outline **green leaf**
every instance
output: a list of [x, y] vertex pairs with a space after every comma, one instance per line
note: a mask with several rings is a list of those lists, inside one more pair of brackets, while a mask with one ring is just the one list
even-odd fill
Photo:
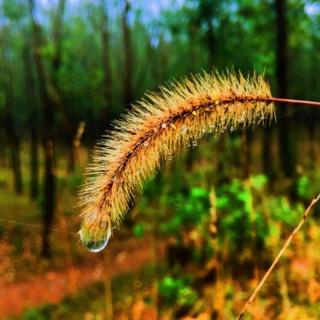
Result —
[[251, 177], [251, 181], [252, 185], [253, 188], [260, 191], [264, 188], [268, 181], [268, 179], [266, 175], [260, 174], [261, 175], [256, 175]]
[[133, 232], [134, 236], [139, 238], [144, 236], [145, 234], [145, 225], [141, 223], [137, 223], [139, 224], [135, 224], [133, 228]]

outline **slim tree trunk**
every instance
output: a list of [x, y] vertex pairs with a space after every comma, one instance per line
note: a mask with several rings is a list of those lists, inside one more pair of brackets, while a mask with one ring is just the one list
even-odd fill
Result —
[[62, 122], [64, 133], [64, 137], [69, 151], [68, 155], [69, 155], [67, 168], [69, 172], [74, 172], [76, 167], [76, 158], [75, 151], [73, 143], [74, 129], [70, 124], [67, 113], [63, 105], [62, 98], [62, 93], [59, 86], [59, 81], [58, 76], [61, 64], [61, 53], [63, 29], [63, 18], [65, 10], [66, 4], [66, 0], [59, 0], [58, 5], [53, 21], [52, 39], [54, 48], [54, 54], [51, 63], [52, 70], [51, 75], [51, 81], [47, 84], [51, 86], [51, 92], [54, 92], [54, 96], [51, 97], [54, 103], [56, 108], [61, 112], [62, 116]]
[[244, 144], [244, 150], [243, 157], [244, 155], [243, 162], [243, 174], [245, 179], [249, 178], [251, 169], [252, 157], [252, 132], [250, 128], [249, 128], [245, 130], [243, 134], [244, 141], [243, 146]]
[[[42, 247], [42, 256], [47, 257], [51, 256], [51, 244], [50, 242], [51, 228], [53, 221], [55, 209], [55, 205], [56, 197], [55, 199], [56, 187], [56, 179], [54, 157], [54, 141], [48, 135], [44, 140], [45, 169], [45, 175], [44, 192], [45, 196], [43, 218], [43, 224]], [[51, 117], [51, 115], [46, 112], [45, 119], [46, 117], [45, 124]]]
[[108, 21], [108, 17], [106, 11], [105, 0], [101, 0], [100, 4], [101, 16], [101, 35], [102, 57], [102, 63], [104, 74], [103, 80], [105, 104], [105, 113], [108, 121], [108, 116], [110, 112], [109, 107], [111, 103], [112, 95], [112, 86], [111, 69], [109, 51], [109, 42]]
[[30, 186], [30, 197], [35, 200], [38, 196], [39, 192], [39, 163], [38, 142], [38, 131], [35, 125], [31, 125], [31, 148], [30, 169], [31, 173]]
[[308, 153], [309, 155], [308, 159], [309, 157], [308, 165], [311, 169], [312, 170], [316, 168], [317, 158], [317, 147], [318, 139], [316, 138], [317, 134], [317, 126], [316, 115], [315, 113], [311, 113], [315, 115], [313, 119], [309, 119], [308, 133], [307, 135], [309, 143], [308, 145], [309, 147]]
[[215, 28], [212, 22], [219, 17], [221, 4], [220, 5], [218, 0], [213, 6], [212, 0], [200, 0], [198, 6], [198, 21], [200, 28], [203, 23], [206, 27], [206, 31], [204, 35], [204, 43], [207, 48], [209, 61], [209, 67], [212, 68], [216, 57], [217, 41], [216, 42]]
[[22, 194], [23, 190], [20, 153], [20, 140], [18, 135], [16, 131], [14, 120], [12, 113], [12, 108], [14, 104], [14, 98], [12, 90], [12, 77], [11, 70], [8, 70], [9, 82], [5, 84], [6, 104], [6, 122], [5, 122], [7, 137], [8, 142], [9, 140], [10, 151], [10, 155], [12, 168], [14, 185], [14, 189], [17, 194]]
[[208, 29], [205, 35], [206, 41], [207, 46], [209, 55], [209, 66], [211, 69], [214, 63], [216, 47], [216, 40], [214, 34], [214, 29], [212, 23], [212, 18], [211, 20], [209, 16], [206, 22], [207, 22], [207, 27]]
[[26, 42], [23, 52], [23, 57], [25, 76], [25, 85], [26, 93], [28, 101], [29, 110], [30, 118], [29, 116], [30, 136], [31, 140], [30, 157], [30, 197], [35, 200], [38, 196], [39, 190], [39, 158], [38, 145], [39, 141], [38, 136], [38, 125], [37, 127], [38, 119], [38, 109], [36, 104], [35, 93], [36, 92], [34, 78], [34, 74], [32, 64], [30, 45]]
[[[0, 166], [4, 168], [5, 167], [7, 167], [7, 145], [5, 135], [5, 130], [0, 130]], [[1, 128], [5, 128], [5, 121], [0, 121], [0, 126]], [[1, 120], [5, 120], [3, 118], [3, 116]], [[1, 115], [2, 117], [2, 114]]]
[[[59, 0], [57, 10], [54, 18], [53, 25], [53, 34], [54, 50], [54, 55], [52, 59], [52, 66], [54, 70], [54, 71], [58, 71], [60, 69], [61, 61], [61, 55], [62, 33], [62, 29], [64, 12], [65, 10], [66, 0]], [[53, 73], [53, 82], [55, 87], [58, 87], [57, 82], [58, 84], [57, 73]]]
[[[277, 45], [276, 56], [276, 72], [278, 88], [278, 96], [283, 97], [287, 97], [288, 85], [288, 75], [287, 77], [288, 69], [288, 26], [286, 13], [287, 7], [287, 0], [276, 0], [275, 4], [276, 10]], [[295, 176], [296, 160], [294, 149], [294, 140], [292, 136], [292, 118], [288, 117], [283, 117], [279, 122], [279, 142], [280, 162], [282, 170], [287, 178], [291, 178]], [[286, 108], [281, 108], [281, 110], [286, 110]]]
[[33, 12], [34, 8], [33, 0], [29, 0], [29, 6], [33, 32], [33, 51], [37, 75], [39, 83], [39, 90], [43, 105], [43, 146], [45, 158], [44, 189], [43, 220], [42, 251], [42, 255], [46, 257], [50, 256], [51, 252], [50, 240], [51, 228], [54, 216], [55, 208], [56, 182], [55, 184], [56, 178], [54, 156], [53, 124], [54, 120], [54, 103], [48, 93], [47, 84], [47, 79], [45, 73], [41, 55], [41, 31], [40, 27], [35, 21]]
[[14, 127], [14, 123], [13, 118], [11, 112], [11, 107], [8, 107], [7, 111], [6, 120], [6, 126], [7, 138], [9, 142], [10, 148], [10, 153], [14, 185], [14, 189], [17, 194], [22, 194], [23, 190], [22, 177], [21, 169], [20, 152], [20, 143], [19, 138]]
[[57, 8], [53, 18], [52, 37], [54, 52], [53, 56], [51, 60], [51, 70], [50, 77], [47, 81], [47, 86], [51, 89], [48, 93], [53, 103], [55, 108], [61, 112], [62, 117], [62, 121], [64, 136], [67, 145], [68, 151], [68, 159], [67, 170], [70, 172], [74, 172], [76, 165], [76, 161], [75, 150], [73, 144], [74, 128], [70, 124], [67, 113], [64, 107], [62, 100], [62, 93], [59, 86], [59, 77], [58, 77], [61, 64], [61, 50], [62, 46], [63, 24], [63, 20], [66, 4], [66, 0], [59, 0]]
[[272, 152], [273, 132], [272, 127], [269, 126], [264, 128], [263, 132], [262, 151], [262, 165], [264, 174], [268, 176], [271, 182], [274, 175], [274, 169], [272, 157]]
[[125, 106], [127, 106], [133, 101], [132, 78], [132, 69], [133, 57], [131, 45], [131, 36], [129, 27], [128, 22], [128, 15], [130, 11], [130, 5], [129, 0], [124, 0], [125, 4], [123, 13], [122, 18], [123, 36], [125, 56], [125, 62], [124, 85], [124, 102]]

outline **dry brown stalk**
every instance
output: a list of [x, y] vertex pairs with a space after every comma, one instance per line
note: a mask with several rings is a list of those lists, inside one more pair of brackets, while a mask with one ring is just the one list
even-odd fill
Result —
[[271, 273], [285, 251], [290, 244], [293, 238], [299, 231], [305, 222], [309, 215], [313, 207], [319, 202], [320, 198], [320, 193], [316, 198], [312, 200], [308, 207], [305, 211], [301, 220], [297, 226], [292, 232], [281, 249], [271, 265], [260, 282], [259, 283], [250, 297], [247, 301], [240, 313], [236, 319], [239, 320], [243, 317], [248, 308], [254, 301], [258, 293]]

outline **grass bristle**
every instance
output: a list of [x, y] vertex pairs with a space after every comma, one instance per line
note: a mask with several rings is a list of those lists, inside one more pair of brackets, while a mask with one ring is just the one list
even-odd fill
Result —
[[160, 88], [159, 93], [148, 93], [144, 99], [137, 103], [119, 120], [114, 125], [114, 130], [96, 146], [93, 163], [88, 169], [86, 182], [81, 193], [83, 209], [83, 229], [92, 231], [92, 237], [98, 236], [108, 224], [119, 224], [123, 215], [128, 210], [128, 206], [137, 189], [141, 190], [145, 179], [153, 175], [165, 160], [181, 151], [192, 141], [196, 141], [206, 133], [220, 134], [228, 130], [233, 130], [240, 126], [245, 127], [269, 122], [275, 118], [275, 109], [273, 104], [267, 99], [271, 97], [270, 87], [261, 76], [253, 76], [245, 78], [242, 74], [229, 73], [222, 75], [216, 73], [195, 76], [180, 83]]

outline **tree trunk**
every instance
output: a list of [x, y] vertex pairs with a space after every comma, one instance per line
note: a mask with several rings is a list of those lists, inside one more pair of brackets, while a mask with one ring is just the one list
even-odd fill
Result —
[[[52, 59], [52, 66], [54, 71], [58, 71], [60, 67], [61, 63], [61, 53], [62, 33], [63, 17], [64, 15], [66, 0], [59, 0], [58, 5], [58, 7], [54, 18], [53, 25], [53, 36], [54, 50], [54, 55]], [[53, 73], [53, 83], [56, 88], [57, 86], [58, 81], [57, 77], [57, 73]]]
[[39, 158], [38, 145], [39, 141], [38, 136], [38, 112], [37, 103], [35, 97], [36, 90], [35, 87], [34, 74], [32, 64], [32, 60], [30, 52], [30, 47], [28, 43], [26, 43], [23, 52], [23, 57], [25, 76], [25, 86], [29, 109], [29, 120], [31, 144], [30, 157], [30, 197], [35, 200], [38, 196], [39, 190]]
[[[0, 166], [3, 168], [7, 167], [7, 145], [5, 135], [5, 130], [1, 130], [0, 133]], [[2, 118], [3, 121], [0, 122], [0, 127], [5, 129], [5, 123], [4, 119]]]
[[67, 168], [68, 172], [74, 172], [76, 165], [76, 159], [74, 147], [73, 145], [74, 127], [70, 125], [70, 122], [62, 101], [62, 93], [59, 86], [59, 78], [58, 76], [61, 64], [61, 54], [63, 27], [63, 18], [65, 10], [66, 4], [66, 0], [59, 0], [56, 12], [55, 13], [53, 19], [52, 40], [53, 44], [54, 52], [53, 56], [51, 60], [51, 70], [50, 77], [47, 81], [47, 87], [50, 87], [48, 94], [54, 106], [54, 108], [60, 111], [62, 116], [62, 122], [64, 137], [68, 150], [68, 159]]
[[5, 84], [6, 104], [6, 120], [5, 122], [7, 138], [10, 148], [10, 154], [14, 185], [14, 189], [17, 194], [22, 194], [23, 189], [20, 153], [20, 144], [19, 137], [16, 131], [14, 120], [12, 115], [12, 111], [14, 103], [14, 98], [12, 90], [12, 77], [11, 70], [8, 70], [9, 82]]
[[19, 138], [14, 127], [14, 123], [12, 115], [10, 111], [12, 107], [8, 107], [7, 111], [6, 120], [6, 126], [7, 138], [9, 142], [10, 148], [10, 153], [14, 185], [14, 189], [17, 194], [22, 194], [23, 190], [22, 177], [21, 169], [20, 152], [20, 143]]
[[[44, 205], [43, 224], [42, 247], [42, 256], [47, 257], [51, 256], [51, 244], [50, 242], [51, 228], [53, 221], [55, 209], [55, 201], [56, 183], [56, 179], [54, 157], [54, 144], [52, 139], [47, 136], [44, 140], [45, 167], [45, 177], [44, 190], [45, 198]], [[47, 121], [51, 115], [46, 115]]]
[[130, 104], [133, 100], [132, 79], [132, 67], [133, 57], [131, 45], [131, 39], [130, 30], [128, 24], [128, 16], [130, 9], [130, 5], [129, 0], [125, 0], [125, 5], [122, 17], [123, 36], [125, 56], [125, 61], [124, 84], [124, 103], [126, 107], [130, 105]]
[[110, 112], [109, 107], [111, 105], [112, 97], [112, 86], [111, 69], [109, 51], [109, 42], [108, 21], [108, 17], [106, 11], [105, 0], [101, 0], [100, 8], [101, 12], [101, 35], [102, 57], [102, 64], [104, 73], [103, 82], [103, 89], [105, 101], [104, 113], [106, 116], [108, 122], [109, 116]]
[[268, 127], [264, 128], [263, 132], [262, 151], [262, 165], [264, 174], [268, 176], [271, 182], [274, 177], [274, 169], [272, 157], [272, 145], [273, 137], [272, 139], [273, 132], [272, 127], [268, 126]]
[[243, 146], [244, 144], [244, 152], [243, 157], [244, 155], [243, 162], [243, 173], [244, 179], [248, 179], [250, 175], [252, 159], [252, 130], [249, 128], [245, 130], [243, 134], [244, 141]]
[[[278, 88], [278, 96], [283, 97], [287, 97], [288, 81], [287, 73], [288, 71], [288, 34], [287, 30], [288, 26], [286, 13], [287, 7], [287, 0], [276, 0], [276, 17], [277, 39], [276, 64], [276, 72]], [[294, 178], [296, 167], [296, 159], [294, 147], [294, 140], [292, 136], [292, 118], [285, 116], [279, 122], [279, 142], [280, 162], [282, 170], [287, 178]], [[283, 110], [280, 115], [282, 115], [288, 109], [283, 105], [280, 110]]]
[[309, 169], [313, 170], [316, 169], [317, 157], [318, 152], [317, 147], [318, 142], [317, 135], [317, 121], [315, 120], [317, 116], [315, 112], [310, 111], [312, 112], [310, 113], [314, 115], [314, 119], [309, 119], [308, 133], [307, 136], [309, 144], [308, 143], [309, 148], [308, 152], [309, 156], [309, 160], [307, 164]]
[[47, 80], [45, 73], [41, 55], [40, 56], [41, 48], [41, 29], [34, 19], [33, 8], [33, 0], [29, 0], [29, 6], [31, 19], [33, 30], [33, 51], [37, 75], [39, 83], [39, 90], [43, 105], [43, 145], [45, 158], [44, 189], [43, 220], [42, 252], [42, 256], [49, 257], [51, 253], [50, 238], [51, 230], [55, 209], [56, 179], [54, 158], [54, 148], [53, 131], [54, 113], [55, 105], [48, 93]]
[[54, 49], [54, 54], [51, 63], [52, 70], [51, 75], [51, 82], [47, 82], [51, 87], [51, 98], [54, 103], [56, 108], [61, 112], [62, 116], [62, 122], [65, 140], [67, 145], [68, 151], [68, 161], [67, 168], [68, 172], [74, 172], [76, 167], [76, 160], [75, 151], [73, 143], [74, 128], [70, 124], [67, 113], [63, 105], [62, 100], [62, 93], [59, 86], [59, 81], [58, 76], [61, 64], [61, 54], [63, 23], [63, 18], [65, 10], [66, 0], [59, 0], [58, 5], [53, 21], [53, 27], [52, 34]]
[[211, 0], [203, 0], [199, 1], [198, 10], [198, 22], [200, 29], [203, 23], [206, 27], [206, 31], [204, 35], [204, 44], [206, 45], [208, 53], [208, 57], [209, 67], [212, 68], [214, 64], [216, 58], [217, 44], [215, 32], [215, 28], [212, 22], [219, 17], [221, 4], [217, 2], [213, 5]]

